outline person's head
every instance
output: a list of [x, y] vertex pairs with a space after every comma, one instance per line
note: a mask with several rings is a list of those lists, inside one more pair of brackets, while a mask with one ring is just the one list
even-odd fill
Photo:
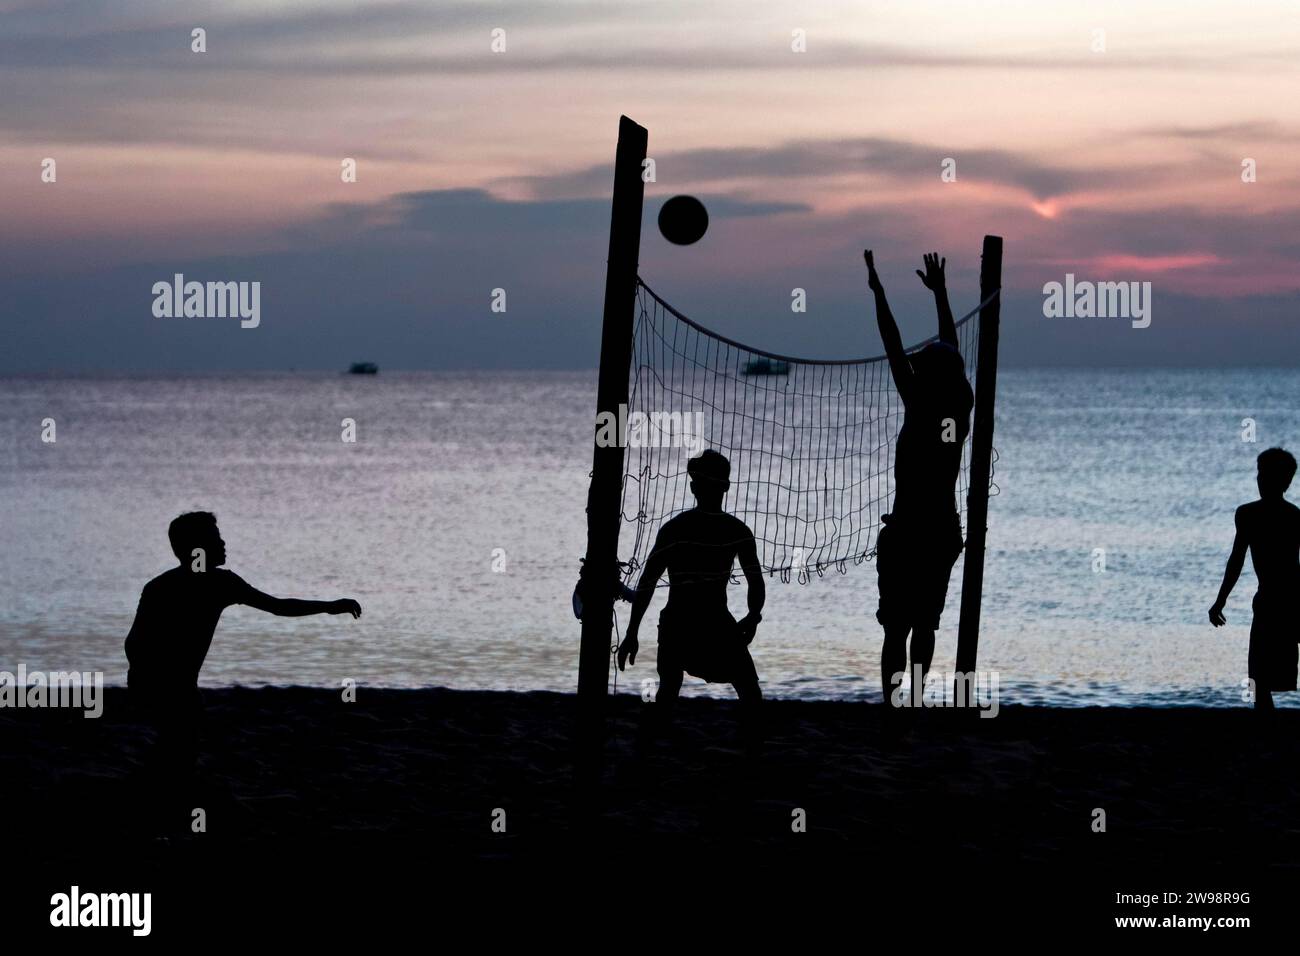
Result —
[[221, 537], [214, 514], [207, 512], [189, 512], [180, 515], [170, 523], [168, 535], [172, 550], [182, 564], [188, 567], [192, 564], [194, 549], [203, 549], [205, 566], [209, 568], [218, 567], [225, 563], [226, 557], [224, 542]]
[[919, 382], [928, 388], [936, 389], [943, 388], [945, 384], [955, 387], [957, 383], [965, 381], [965, 364], [958, 349], [944, 342], [932, 342], [908, 357], [914, 374]]
[[712, 449], [707, 449], [699, 455], [688, 460], [687, 469], [691, 490], [700, 504], [709, 507], [720, 507], [723, 498], [729, 487], [730, 463], [724, 455]]
[[1264, 451], [1257, 457], [1257, 482], [1261, 497], [1280, 497], [1290, 485], [1297, 469], [1296, 459], [1288, 452], [1281, 448], [1275, 447]]

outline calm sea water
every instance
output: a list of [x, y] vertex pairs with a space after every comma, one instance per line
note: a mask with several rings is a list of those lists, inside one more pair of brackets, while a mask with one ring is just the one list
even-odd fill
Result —
[[[279, 619], [239, 606], [225, 612], [204, 671], [205, 684], [337, 684], [347, 677], [371, 685], [573, 690], [579, 631], [569, 603], [583, 549], [595, 373], [476, 373], [160, 378], [0, 379], [0, 669], [103, 670], [109, 683], [125, 680], [124, 641], [142, 584], [172, 563], [165, 530], [174, 514], [198, 508], [217, 512], [233, 568], [259, 589], [283, 596], [360, 599], [365, 616]], [[1003, 703], [1240, 705], [1254, 580], [1248, 569], [1228, 609], [1229, 627], [1214, 631], [1206, 621], [1232, 537], [1232, 509], [1255, 496], [1253, 457], [1268, 444], [1300, 445], [1300, 370], [1118, 371], [1003, 370], [999, 381], [997, 496], [992, 500], [979, 667], [998, 672]], [[869, 564], [800, 585], [773, 583], [754, 652], [766, 694], [783, 697], [879, 699], [875, 572]], [[961, 566], [955, 572], [935, 666], [952, 668]], [[620, 679], [620, 691], [653, 674], [653, 609], [642, 663]], [[357, 442], [339, 440], [344, 417], [356, 420]], [[45, 418], [56, 420], [57, 442], [40, 441]], [[1256, 422], [1258, 442], [1243, 441], [1243, 419]], [[687, 692], [729, 694], [693, 681]], [[732, 606], [743, 609], [743, 588], [735, 587]]]

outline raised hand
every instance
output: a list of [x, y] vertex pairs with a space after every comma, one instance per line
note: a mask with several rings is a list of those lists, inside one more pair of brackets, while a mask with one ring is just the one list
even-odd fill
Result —
[[917, 274], [925, 286], [935, 292], [945, 288], [945, 272], [946, 258], [941, 259], [937, 252], [924, 255], [923, 259], [926, 271], [917, 270]]
[[869, 286], [873, 291], [881, 289], [881, 284], [874, 263], [873, 251], [868, 249], [863, 252], [865, 262], [869, 273]]

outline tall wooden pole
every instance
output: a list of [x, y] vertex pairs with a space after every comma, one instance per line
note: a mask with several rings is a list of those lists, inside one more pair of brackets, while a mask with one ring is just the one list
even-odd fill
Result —
[[641, 173], [647, 150], [648, 131], [623, 115], [620, 120], [616, 157], [603, 318], [596, 417], [593, 421], [593, 465], [587, 505], [588, 542], [582, 581], [583, 609], [579, 666], [578, 695], [584, 710], [596, 709], [607, 693], [617, 565], [624, 453], [621, 441], [605, 448], [594, 440], [601, 413], [612, 413], [616, 421], [623, 421], [618, 411], [628, 400], [644, 185]]
[[[987, 528], [988, 496], [991, 472], [1000, 313], [1000, 294], [986, 303], [980, 310], [976, 390], [967, 504], [967, 531], [955, 671], [964, 675], [973, 674], [976, 666]], [[1001, 284], [1003, 241], [1001, 237], [986, 235], [983, 241], [980, 278], [980, 301], [984, 302]]]

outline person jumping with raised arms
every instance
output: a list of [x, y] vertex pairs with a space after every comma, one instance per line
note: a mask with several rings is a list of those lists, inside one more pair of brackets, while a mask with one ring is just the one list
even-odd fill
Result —
[[864, 250], [869, 286], [874, 295], [877, 320], [895, 386], [904, 406], [904, 417], [895, 448], [894, 500], [891, 512], [884, 515], [875, 550], [880, 594], [877, 619], [886, 631], [881, 656], [882, 690], [887, 705], [900, 706], [902, 681], [908, 665], [908, 640], [911, 636], [912, 705], [918, 705], [933, 657], [935, 641], [952, 568], [963, 547], [963, 535], [955, 497], [963, 444], [969, 432], [974, 396], [966, 375], [945, 283], [945, 261], [935, 253], [924, 256], [924, 271], [916, 270], [924, 285], [934, 293], [938, 317], [939, 339], [908, 355], [869, 250]]

